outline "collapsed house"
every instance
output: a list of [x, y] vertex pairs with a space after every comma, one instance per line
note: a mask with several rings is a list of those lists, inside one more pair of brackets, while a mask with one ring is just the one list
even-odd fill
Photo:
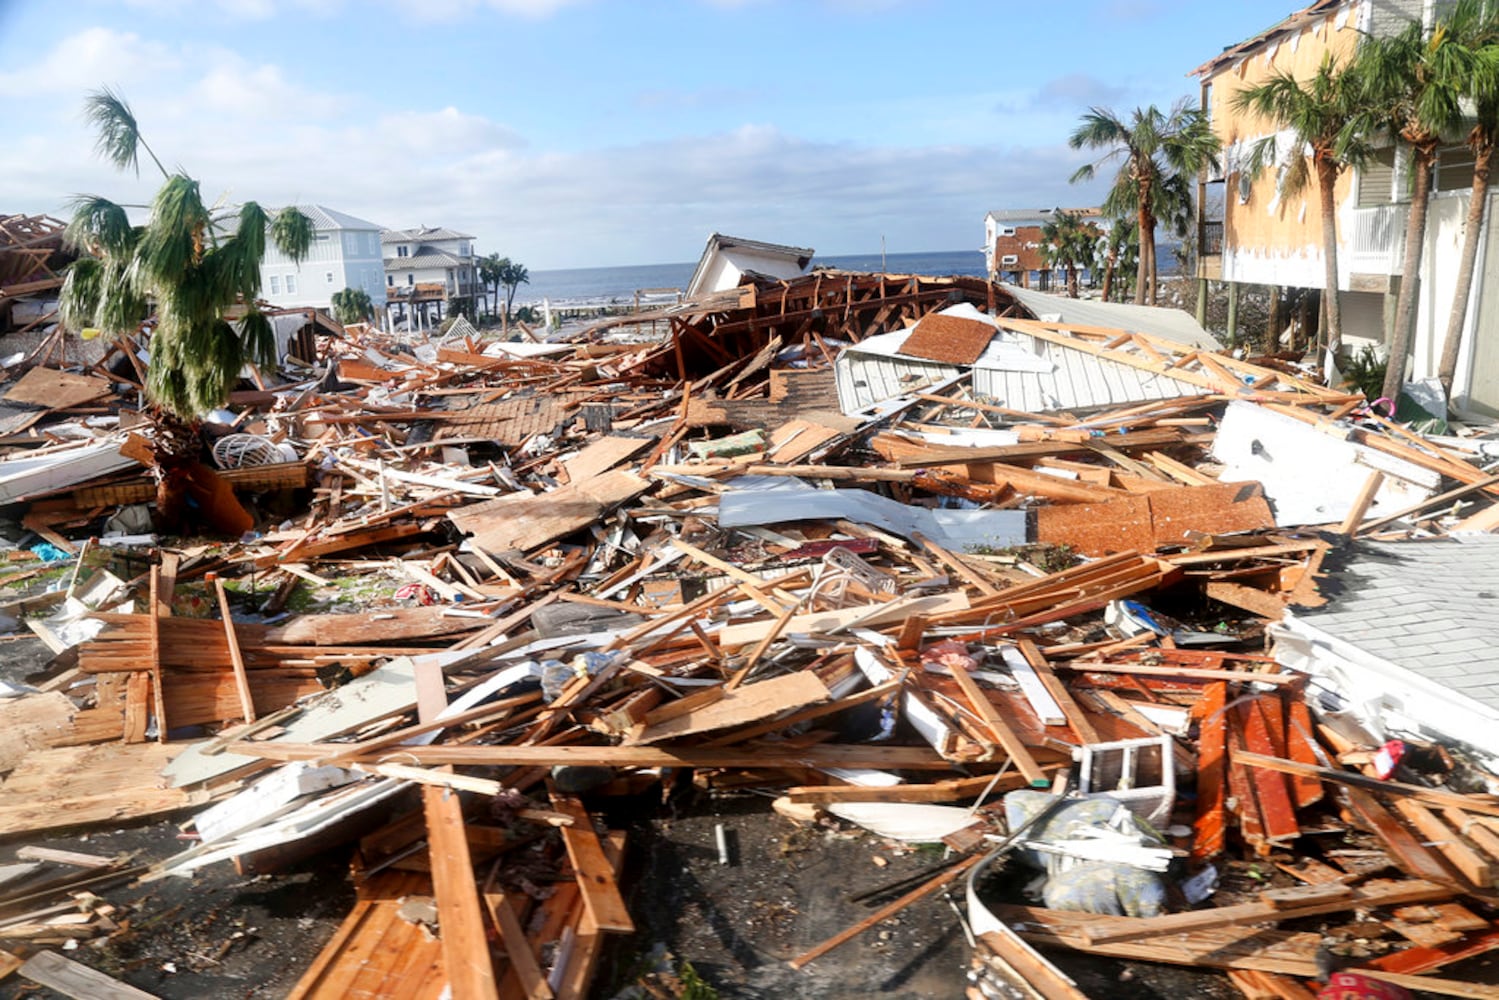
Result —
[[[965, 887], [979, 995], [1085, 996], [1058, 962], [1068, 952], [1219, 970], [1247, 996], [1303, 996], [1328, 946], [1369, 974], [1439, 992], [1454, 985], [1436, 972], [1499, 947], [1491, 867], [1499, 862], [1499, 801], [1485, 784], [1493, 687], [1462, 663], [1492, 658], [1488, 544], [1440, 537], [1495, 527], [1493, 439], [1475, 428], [1427, 438], [1370, 412], [1362, 397], [1277, 360], [1232, 358], [1182, 315], [1057, 302], [978, 279], [820, 272], [782, 279], [761, 277], [641, 316], [613, 317], [568, 344], [498, 344], [464, 332], [411, 344], [364, 330], [328, 332], [210, 416], [191, 501], [207, 538], [164, 537], [152, 523], [137, 341], [81, 371], [9, 371], [0, 399], [20, 408], [2, 441], [0, 495], [23, 527], [0, 585], [59, 584], [0, 601], [0, 612], [48, 643], [54, 660], [0, 703], [0, 834], [9, 838], [165, 816], [191, 816], [194, 843], [142, 871], [119, 864], [86, 879], [158, 879], [231, 863], [244, 873], [272, 871], [334, 845], [355, 844], [357, 904], [291, 992], [295, 997], [374, 996], [586, 996], [607, 945], [641, 926], [622, 889], [632, 859], [621, 830], [602, 824], [604, 798], [686, 783], [711, 796], [762, 790], [775, 800], [762, 822], [862, 828], [886, 843], [942, 843], [950, 857], [834, 937], [795, 936], [787, 962], [808, 977], [830, 953], [932, 894]], [[69, 902], [81, 881], [48, 868], [0, 889], [0, 930], [22, 975], [47, 985], [79, 970], [49, 945], [115, 933], [118, 914]], [[354, 614], [288, 610], [351, 579], [379, 583]], [[1273, 873], [1249, 889], [1213, 888], [1246, 864]], [[1044, 877], [1037, 905], [1006, 886]], [[410, 918], [409, 900], [431, 897], [434, 917]]]

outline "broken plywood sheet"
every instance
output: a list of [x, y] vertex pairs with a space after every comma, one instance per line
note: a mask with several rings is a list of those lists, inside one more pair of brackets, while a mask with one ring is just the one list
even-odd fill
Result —
[[54, 409], [65, 409], [81, 405], [111, 395], [111, 384], [102, 378], [37, 367], [30, 370], [5, 392], [5, 399], [14, 403], [28, 403]]
[[163, 769], [182, 747], [152, 742], [132, 744], [117, 743], [33, 751], [24, 758], [0, 788], [0, 837], [90, 824], [118, 822], [162, 815], [200, 804], [204, 799], [179, 788], [170, 788], [161, 776]]
[[614, 468], [649, 447], [654, 439], [650, 438], [609, 435], [593, 441], [564, 463], [569, 483], [582, 483]]
[[[281, 738], [296, 742], [316, 742], [395, 712], [409, 709], [416, 704], [415, 663], [411, 657], [398, 657], [369, 673], [310, 700], [296, 717], [284, 723]], [[165, 771], [176, 787], [206, 781], [245, 767], [264, 765], [261, 758], [226, 752], [210, 755], [200, 752], [209, 744], [205, 742], [186, 747]]]
[[447, 516], [462, 531], [473, 536], [474, 543], [491, 554], [515, 550], [527, 551], [587, 527], [595, 522], [608, 510], [640, 495], [651, 485], [648, 481], [627, 470], [615, 470], [582, 482], [574, 483], [543, 494], [514, 494], [451, 511]]
[[10, 771], [31, 751], [53, 746], [73, 733], [72, 722], [76, 709], [72, 701], [60, 692], [46, 692], [0, 701], [0, 774]]
[[1168, 488], [1141, 494], [1133, 494], [1103, 503], [1055, 504], [1036, 509], [1035, 541], [1069, 545], [1084, 555], [1099, 556], [1128, 551], [1152, 552], [1164, 547], [1187, 544], [1190, 533], [1222, 534], [1271, 528], [1276, 523], [1258, 482], [1243, 482], [1190, 487]]
[[434, 1000], [444, 992], [448, 980], [443, 966], [441, 940], [419, 922], [403, 918], [398, 912], [407, 897], [431, 895], [431, 881], [418, 874], [384, 870], [360, 884], [356, 905], [287, 997], [291, 1000], [344, 1000], [349, 997], [408, 997], [417, 1000]]
[[[855, 606], [822, 612], [811, 612], [791, 617], [782, 630], [783, 634], [831, 633], [855, 624], [863, 626], [879, 626], [917, 616], [929, 617], [967, 610], [971, 605], [962, 590], [937, 595], [904, 597], [887, 603]], [[724, 626], [714, 634], [723, 648], [739, 647], [760, 641], [775, 624], [769, 621], [757, 621]]]
[[949, 364], [972, 365], [978, 360], [998, 332], [991, 322], [943, 313], [932, 313], [921, 318], [903, 344], [902, 353], [908, 356]]
[[810, 671], [797, 672], [742, 686], [726, 692], [716, 701], [679, 716], [646, 728], [638, 741], [642, 743], [651, 743], [688, 735], [725, 729], [773, 717], [781, 713], [828, 700], [832, 695], [818, 676]]
[[792, 464], [804, 459], [814, 451], [841, 436], [843, 432], [822, 422], [799, 418], [780, 426], [770, 434], [766, 456], [768, 461], [779, 464]]
[[1334, 435], [1332, 426], [1327, 431], [1244, 400], [1230, 402], [1212, 445], [1212, 457], [1226, 466], [1218, 478], [1224, 482], [1259, 481], [1274, 510], [1277, 525], [1281, 527], [1340, 522], [1347, 516], [1372, 471], [1384, 472], [1384, 479], [1366, 516], [1372, 518], [1414, 505], [1430, 497], [1440, 484], [1440, 475], [1402, 459]]

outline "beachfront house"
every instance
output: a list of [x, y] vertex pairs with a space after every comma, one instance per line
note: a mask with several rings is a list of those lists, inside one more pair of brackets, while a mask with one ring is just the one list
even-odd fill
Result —
[[385, 231], [381, 238], [384, 255], [385, 290], [393, 328], [397, 322], [407, 323], [412, 328], [427, 328], [459, 308], [474, 313], [476, 295], [483, 293], [478, 278], [473, 236], [447, 228], [424, 226], [412, 229]]
[[[1109, 223], [1099, 208], [995, 210], [986, 213], [984, 247], [986, 266], [990, 279], [1044, 291], [1054, 288], [1066, 288], [1066, 268], [1050, 266], [1045, 259], [1043, 227], [1054, 220], [1059, 212], [1071, 214], [1106, 230]], [[1079, 270], [1079, 282], [1090, 286], [1093, 281], [1092, 269], [1085, 267]]]
[[[1252, 285], [1320, 291], [1326, 284], [1319, 195], [1315, 181], [1293, 196], [1281, 192], [1276, 168], [1252, 177], [1244, 167], [1257, 141], [1274, 134], [1283, 161], [1291, 146], [1290, 135], [1232, 105], [1235, 93], [1282, 73], [1304, 80], [1316, 72], [1326, 55], [1347, 62], [1366, 38], [1393, 34], [1415, 19], [1430, 24], [1439, 6], [1428, 0], [1319, 0], [1208, 60], [1195, 71], [1200, 80], [1202, 105], [1224, 145], [1220, 172], [1204, 174], [1198, 200], [1200, 253], [1197, 276], [1204, 292], [1208, 281], [1227, 283], [1232, 301], [1241, 286]], [[1344, 344], [1352, 350], [1389, 343], [1402, 275], [1406, 225], [1411, 197], [1408, 150], [1387, 137], [1370, 162], [1343, 171], [1336, 184], [1337, 293]], [[1473, 152], [1454, 135], [1453, 144], [1439, 151], [1429, 210], [1414, 329], [1406, 374], [1409, 380], [1436, 376], [1455, 286], [1464, 222], [1471, 193]], [[1492, 195], [1451, 395], [1457, 411], [1499, 416], [1499, 317], [1499, 253], [1493, 223], [1496, 194]]]
[[714, 233], [708, 239], [704, 250], [685, 292], [689, 298], [738, 286], [745, 273], [753, 273], [774, 278], [789, 279], [808, 273], [815, 250], [746, 239]]
[[268, 240], [261, 266], [262, 297], [276, 308], [311, 308], [327, 311], [331, 309], [333, 295], [348, 287], [365, 291], [377, 309], [383, 308], [386, 300], [384, 274], [381, 256], [381, 226], [321, 205], [302, 205], [297, 208], [311, 220], [315, 232], [306, 257], [295, 263]]

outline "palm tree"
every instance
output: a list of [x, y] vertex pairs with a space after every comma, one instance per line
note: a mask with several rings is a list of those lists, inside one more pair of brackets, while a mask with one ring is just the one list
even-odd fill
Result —
[[1049, 268], [1061, 267], [1066, 271], [1068, 296], [1078, 298], [1078, 270], [1091, 262], [1095, 245], [1102, 234], [1091, 222], [1083, 222], [1078, 214], [1059, 211], [1041, 227], [1042, 242], [1041, 257]]
[[1122, 301], [1129, 295], [1129, 283], [1127, 275], [1138, 268], [1138, 228], [1122, 218], [1114, 218], [1106, 231], [1102, 232], [1096, 241], [1094, 251], [1095, 267], [1103, 272], [1101, 295], [1103, 301], [1113, 301], [1116, 286], [1120, 293], [1117, 297]]
[[[1329, 53], [1312, 76], [1301, 81], [1287, 73], [1277, 73], [1259, 85], [1243, 89], [1232, 97], [1233, 107], [1262, 117], [1278, 128], [1288, 129], [1295, 140], [1281, 182], [1281, 193], [1289, 197], [1300, 193], [1315, 175], [1319, 193], [1324, 259], [1323, 309], [1328, 333], [1327, 348], [1335, 353], [1341, 346], [1341, 314], [1338, 293], [1338, 272], [1335, 187], [1341, 173], [1365, 154], [1362, 136], [1348, 129], [1358, 110], [1358, 94], [1348, 67], [1338, 63]], [[1277, 141], [1273, 136], [1255, 144], [1243, 169], [1252, 177], [1276, 156]]]
[[1070, 178], [1074, 183], [1093, 179], [1098, 167], [1110, 160], [1122, 159], [1104, 208], [1118, 215], [1131, 210], [1137, 219], [1140, 259], [1135, 302], [1154, 305], [1157, 297], [1157, 268], [1154, 236], [1158, 220], [1168, 211], [1166, 181], [1169, 177], [1193, 178], [1207, 165], [1216, 165], [1221, 143], [1202, 112], [1179, 102], [1167, 115], [1153, 105], [1134, 111], [1127, 122], [1108, 109], [1095, 107], [1086, 112], [1069, 139], [1070, 147], [1110, 150], [1098, 163], [1084, 165]]
[[88, 96], [84, 112], [99, 134], [95, 149], [121, 169], [139, 170], [139, 151], [144, 150], [164, 176], [144, 225], [132, 225], [125, 207], [92, 194], [75, 197], [65, 238], [72, 247], [85, 253], [70, 267], [62, 288], [60, 307], [64, 324], [75, 329], [95, 327], [116, 336], [133, 334], [154, 310], [146, 388], [157, 430], [152, 453], [162, 476], [158, 489], [158, 512], [169, 525], [179, 518], [188, 468], [195, 459], [197, 417], [224, 402], [247, 360], [273, 366], [278, 362], [273, 328], [255, 304], [261, 288], [260, 266], [268, 238], [294, 262], [305, 257], [312, 238], [312, 222], [294, 207], [272, 213], [249, 201], [233, 212], [211, 210], [202, 200], [199, 182], [180, 171], [168, 172], [141, 136], [136, 118], [124, 99], [107, 88]]
[[367, 292], [362, 289], [347, 287], [332, 295], [331, 302], [335, 319], [343, 325], [369, 321], [374, 317], [374, 306]]
[[513, 262], [507, 257], [502, 260], [500, 269], [499, 282], [506, 289], [505, 306], [505, 316], [507, 320], [510, 316], [516, 292], [520, 284], [529, 283], [529, 271], [524, 265]]
[[1371, 134], [1383, 126], [1410, 146], [1413, 180], [1402, 275], [1382, 395], [1396, 401], [1403, 385], [1417, 299], [1433, 167], [1444, 136], [1457, 132], [1462, 123], [1462, 100], [1470, 82], [1483, 66], [1477, 52], [1443, 20], [1429, 33], [1415, 20], [1397, 34], [1369, 41], [1354, 64], [1366, 109], [1349, 127], [1358, 134]]
[[491, 253], [479, 260], [477, 265], [481, 280], [490, 292], [491, 313], [498, 313], [500, 278], [510, 264], [508, 257], [503, 258], [497, 253]]
[[1477, 66], [1466, 95], [1471, 101], [1473, 117], [1467, 141], [1474, 154], [1473, 180], [1455, 289], [1439, 363], [1438, 377], [1449, 399], [1457, 365], [1474, 274], [1478, 247], [1484, 228], [1491, 168], [1499, 135], [1499, 15], [1487, 0], [1461, 0], [1449, 16], [1446, 30], [1475, 51]]

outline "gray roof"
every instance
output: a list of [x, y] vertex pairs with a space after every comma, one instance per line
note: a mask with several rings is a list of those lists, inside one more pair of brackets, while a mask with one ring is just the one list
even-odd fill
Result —
[[1199, 349], [1218, 350], [1223, 346], [1197, 323], [1194, 317], [1180, 309], [1068, 298], [1005, 284], [1004, 288], [1040, 320], [1083, 326], [1094, 326], [1152, 335]]
[[383, 226], [319, 205], [300, 205], [295, 206], [312, 221], [315, 230], [321, 231], [334, 230], [382, 230]]
[[410, 269], [421, 269], [470, 266], [476, 262], [471, 258], [462, 258], [428, 247], [421, 247], [416, 254], [405, 257], [393, 257], [385, 258], [385, 269], [392, 272]]
[[990, 210], [985, 216], [998, 222], [1011, 223], [1021, 223], [1030, 222], [1041, 223], [1049, 221], [1059, 212], [1066, 212], [1086, 219], [1096, 219], [1102, 215], [1102, 209], [1094, 207], [1070, 208], [1054, 207], [1050, 208]]
[[1330, 566], [1332, 555], [1323, 566], [1328, 575], [1319, 589], [1331, 599], [1323, 608], [1296, 612], [1306, 623], [1378, 657], [1464, 695], [1491, 708], [1499, 710], [1499, 535], [1472, 535], [1459, 538], [1400, 542], [1358, 542], [1340, 566]]
[[386, 230], [382, 235], [382, 243], [393, 243], [464, 239], [475, 239], [472, 235], [442, 227], [418, 227], [413, 229], [397, 230]]

